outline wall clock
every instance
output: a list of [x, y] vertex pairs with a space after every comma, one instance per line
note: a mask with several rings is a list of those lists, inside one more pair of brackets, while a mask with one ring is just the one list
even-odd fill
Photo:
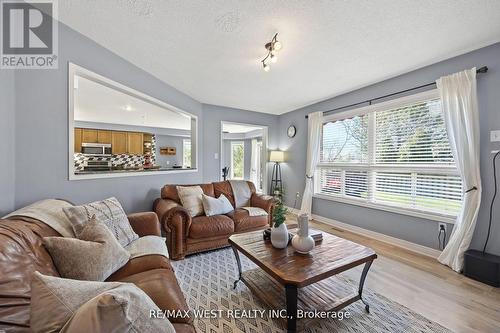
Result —
[[289, 138], [293, 138], [296, 134], [296, 127], [294, 125], [290, 125], [287, 130], [287, 134]]

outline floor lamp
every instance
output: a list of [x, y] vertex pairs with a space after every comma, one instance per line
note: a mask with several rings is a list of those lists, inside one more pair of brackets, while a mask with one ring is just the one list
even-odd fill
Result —
[[281, 170], [280, 163], [284, 162], [284, 152], [282, 151], [274, 150], [276, 151], [271, 151], [270, 156], [270, 162], [274, 162], [275, 163], [273, 167], [271, 183], [270, 190], [270, 195], [274, 196], [276, 195], [275, 191], [279, 191], [278, 195], [281, 196], [282, 194], [282, 187]]

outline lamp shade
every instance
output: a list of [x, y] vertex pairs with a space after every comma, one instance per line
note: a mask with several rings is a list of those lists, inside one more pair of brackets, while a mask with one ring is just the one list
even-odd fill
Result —
[[276, 162], [281, 163], [279, 162], [284, 162], [284, 153], [283, 151], [275, 150], [270, 152], [270, 162]]

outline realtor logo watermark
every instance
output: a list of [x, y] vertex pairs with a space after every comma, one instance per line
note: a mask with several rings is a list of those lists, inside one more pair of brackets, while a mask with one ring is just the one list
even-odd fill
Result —
[[0, 0], [0, 20], [1, 38], [0, 69], [58, 69], [58, 37], [57, 4], [57, 0], [32, 0], [28, 1], [12, 0]]

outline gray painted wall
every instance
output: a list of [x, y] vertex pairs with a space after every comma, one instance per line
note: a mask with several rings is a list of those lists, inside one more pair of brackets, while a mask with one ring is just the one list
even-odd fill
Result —
[[[153, 200], [158, 197], [162, 186], [167, 183], [190, 183], [202, 181], [203, 159], [199, 159], [197, 172], [167, 175], [153, 175], [118, 178], [68, 181], [68, 111], [67, 88], [68, 62], [72, 62], [198, 116], [199, 122], [203, 122], [202, 105], [198, 102], [135, 66], [108, 50], [64, 25], [59, 24], [59, 70], [31, 70], [17, 71], [15, 80], [16, 96], [16, 143], [15, 166], [16, 170], [15, 185], [15, 207], [20, 207], [40, 199], [53, 197], [69, 199], [77, 204], [113, 196], [117, 196], [127, 212], [151, 210]], [[203, 139], [203, 126], [200, 126], [199, 135]]]
[[[183, 139], [187, 139], [182, 137], [165, 135], [156, 135], [156, 163], [164, 167], [171, 167], [175, 165], [183, 165]], [[176, 155], [160, 155], [160, 147], [176, 147]], [[167, 164], [168, 161], [171, 164]]]
[[[442, 76], [469, 68], [487, 65], [490, 71], [478, 78], [478, 92], [481, 133], [481, 168], [483, 187], [483, 199], [477, 225], [472, 244], [472, 248], [481, 248], [484, 241], [487, 229], [489, 202], [492, 196], [493, 189], [491, 159], [491, 150], [500, 150], [500, 143], [489, 143], [489, 130], [500, 129], [500, 43], [426, 67], [352, 92], [281, 115], [279, 120], [280, 148], [287, 151], [287, 162], [282, 165], [284, 180], [288, 195], [286, 201], [288, 205], [293, 205], [294, 197], [297, 191], [302, 194], [304, 187], [305, 161], [307, 142], [307, 123], [303, 116], [311, 112], [327, 110], [391, 93], [431, 82]], [[437, 248], [437, 222], [346, 204], [320, 199], [313, 199], [313, 213], [316, 214], [427, 246]], [[489, 248], [490, 253], [500, 254], [500, 203], [497, 203], [494, 212], [495, 216]], [[286, 135], [286, 128], [293, 123], [297, 128], [297, 136], [290, 140]]]
[[15, 128], [14, 124], [15, 110], [14, 100], [15, 92], [14, 88], [15, 84], [14, 75], [14, 71], [10, 70], [2, 70], [0, 74], [0, 157], [0, 185], [1, 189], [0, 198], [0, 217], [11, 211], [14, 207], [15, 197], [15, 171], [14, 162]]
[[[221, 158], [221, 121], [260, 125], [269, 127], [269, 136], [268, 143], [269, 149], [277, 149], [279, 140], [279, 133], [274, 129], [278, 128], [278, 116], [274, 115], [213, 105], [203, 104], [203, 126], [204, 126], [202, 155], [200, 155], [204, 163], [204, 168], [203, 173], [205, 182], [217, 181], [221, 178], [220, 161], [213, 156], [216, 152]], [[268, 175], [271, 177], [272, 165], [268, 162]]]

